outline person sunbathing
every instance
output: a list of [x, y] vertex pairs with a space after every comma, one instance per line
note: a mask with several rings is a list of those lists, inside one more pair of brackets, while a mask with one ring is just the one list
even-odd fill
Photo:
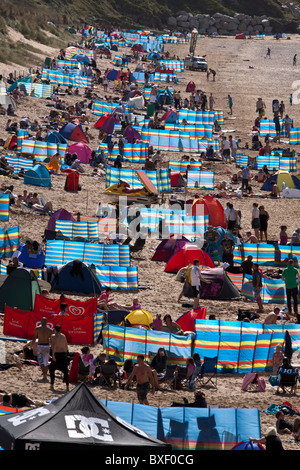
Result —
[[102, 310], [127, 310], [126, 306], [121, 305], [113, 301], [113, 300], [110, 296], [112, 289], [110, 288], [106, 288], [106, 289], [102, 291], [97, 303], [99, 309]]
[[43, 205], [44, 204], [33, 204], [32, 207], [35, 210], [42, 211], [40, 212], [45, 212], [51, 214], [53, 213], [53, 208], [52, 203], [53, 202], [49, 201], [47, 203]]

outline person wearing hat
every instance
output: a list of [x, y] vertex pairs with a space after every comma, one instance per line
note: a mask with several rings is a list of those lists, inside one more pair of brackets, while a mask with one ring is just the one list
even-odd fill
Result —
[[273, 452], [280, 451], [284, 451], [284, 447], [283, 446], [280, 438], [277, 433], [277, 431], [275, 427], [269, 427], [267, 430], [266, 435], [259, 439], [249, 437], [249, 440], [253, 442], [262, 444], [266, 447], [266, 451]]

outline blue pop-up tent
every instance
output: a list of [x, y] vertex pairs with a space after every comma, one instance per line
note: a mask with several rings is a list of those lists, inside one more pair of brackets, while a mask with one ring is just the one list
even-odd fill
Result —
[[24, 177], [24, 184], [28, 184], [46, 187], [50, 187], [52, 186], [50, 174], [48, 170], [44, 165], [40, 164], [37, 164], [25, 172]]
[[71, 57], [73, 58], [71, 59], [76, 60], [79, 62], [90, 64], [90, 59], [84, 54], [75, 54], [75, 55]]

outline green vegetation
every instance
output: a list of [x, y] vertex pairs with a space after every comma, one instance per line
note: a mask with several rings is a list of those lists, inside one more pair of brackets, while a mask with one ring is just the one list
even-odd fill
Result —
[[[286, 1], [271, 0], [149, 0], [31, 0], [0, 0], [0, 30], [3, 20], [11, 25], [16, 24], [28, 34], [28, 27], [33, 35], [35, 30], [51, 28], [48, 21], [60, 26], [79, 26], [84, 21], [101, 25], [113, 25], [117, 27], [125, 27], [137, 29], [141, 27], [148, 27], [154, 29], [163, 29], [166, 25], [166, 19], [181, 10], [185, 10], [194, 14], [199, 13], [213, 14], [217, 12], [233, 15], [235, 12], [244, 13], [254, 16], [266, 15], [272, 18], [292, 21], [292, 17], [288, 10], [281, 7]], [[296, 0], [294, 4], [299, 5], [300, 1]]]
[[[30, 60], [33, 65], [41, 60], [36, 56], [38, 48], [31, 49], [22, 43], [13, 43], [8, 36], [8, 27], [12, 28], [22, 34], [27, 40], [31, 40], [41, 44], [57, 48], [65, 47], [66, 43], [74, 41], [74, 35], [67, 31], [68, 27], [80, 28], [84, 22], [102, 27], [109, 26], [119, 28], [132, 29], [149, 28], [155, 31], [161, 31], [167, 27], [166, 22], [169, 16], [176, 15], [178, 11], [184, 10], [193, 14], [203, 13], [212, 15], [217, 12], [232, 15], [236, 13], [245, 13], [253, 16], [267, 15], [278, 31], [282, 25], [283, 30], [295, 31], [300, 21], [293, 18], [288, 9], [282, 7], [286, 1], [274, 0], [139, 0], [8, 0], [0, 0], [0, 62], [12, 62], [22, 65]], [[293, 4], [300, 5], [300, 0], [296, 0]]]

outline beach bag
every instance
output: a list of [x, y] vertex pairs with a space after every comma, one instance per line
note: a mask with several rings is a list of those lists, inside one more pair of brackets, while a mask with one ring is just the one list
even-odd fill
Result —
[[260, 377], [262, 378], [257, 378], [257, 391], [260, 392], [265, 392], [266, 386], [266, 384], [264, 378]]
[[288, 415], [292, 416], [296, 414], [299, 415], [299, 413], [298, 409], [293, 406], [293, 405], [288, 402], [283, 402], [283, 403], [280, 407], [281, 411], [286, 415]]

